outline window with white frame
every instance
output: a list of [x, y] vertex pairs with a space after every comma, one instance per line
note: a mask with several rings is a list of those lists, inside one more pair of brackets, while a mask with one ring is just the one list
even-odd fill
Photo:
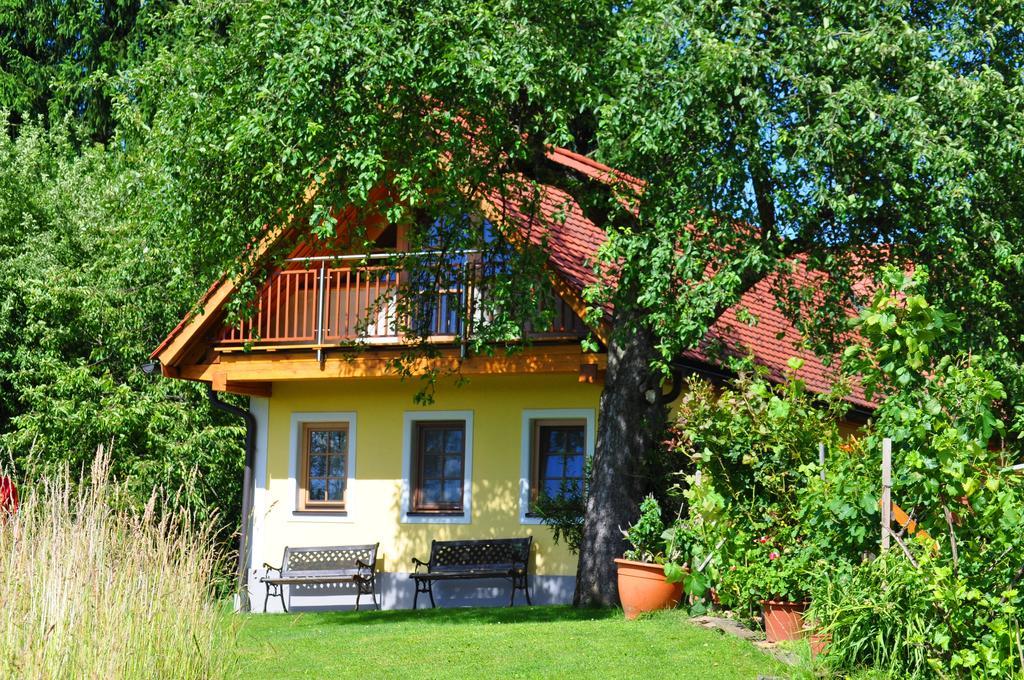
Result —
[[355, 473], [355, 413], [292, 413], [289, 480], [293, 487], [293, 504], [291, 508], [295, 515], [311, 516], [314, 521], [317, 514], [342, 518], [351, 510], [351, 491]]
[[415, 411], [406, 413], [404, 419], [402, 521], [412, 523], [469, 523], [471, 502], [473, 419], [471, 411]]
[[544, 409], [523, 411], [520, 489], [520, 514], [522, 523], [535, 523], [539, 521], [532, 509], [541, 497], [563, 498], [582, 493], [587, 458], [593, 455], [594, 439], [594, 411], [587, 409]]

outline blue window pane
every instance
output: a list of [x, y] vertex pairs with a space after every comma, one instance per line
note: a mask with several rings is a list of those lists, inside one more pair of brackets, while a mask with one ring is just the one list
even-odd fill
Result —
[[462, 494], [462, 484], [457, 480], [453, 480], [444, 482], [443, 495], [443, 499], [445, 503], [457, 503], [461, 500]]
[[462, 453], [463, 449], [464, 432], [460, 429], [446, 430], [445, 447], [445, 452], [450, 454], [457, 453]]
[[313, 455], [310, 458], [309, 477], [315, 477], [324, 476], [326, 473], [326, 456], [322, 455]]
[[576, 479], [566, 481], [564, 488], [565, 495], [569, 497], [579, 497], [582, 493], [582, 480]]
[[462, 477], [462, 457], [457, 455], [455, 456], [449, 456], [445, 459], [444, 470], [444, 474], [445, 478]]
[[552, 453], [560, 453], [565, 450], [565, 433], [559, 429], [551, 428], [548, 433], [548, 445], [547, 450]]
[[543, 488], [544, 495], [554, 498], [557, 498], [561, 496], [561, 480], [545, 480]]
[[326, 482], [322, 479], [314, 479], [310, 481], [309, 498], [312, 501], [324, 501], [326, 496]]
[[329, 469], [329, 474], [333, 476], [345, 477], [345, 461], [344, 456], [336, 456], [330, 456]]
[[558, 455], [550, 455], [546, 457], [543, 475], [545, 478], [562, 477], [564, 468], [563, 457]]
[[441, 456], [431, 455], [429, 456], [425, 456], [423, 460], [423, 473], [425, 478], [436, 478], [441, 476]]
[[566, 458], [565, 476], [572, 478], [582, 478], [584, 469], [584, 459], [583, 455], [574, 455]]
[[437, 504], [441, 502], [441, 480], [425, 480], [422, 487], [421, 499], [424, 504]]
[[429, 454], [437, 454], [441, 452], [443, 443], [443, 431], [435, 429], [429, 429], [424, 432], [424, 453]]
[[339, 501], [343, 500], [344, 488], [344, 480], [340, 479], [332, 479], [328, 481], [327, 490], [327, 500], [334, 501]]
[[584, 454], [584, 433], [583, 428], [574, 428], [567, 433], [567, 440], [566, 449], [569, 453]]
[[323, 431], [312, 431], [310, 437], [310, 448], [312, 453], [325, 453], [327, 450], [327, 432]]
[[330, 451], [334, 453], [344, 453], [347, 448], [347, 433], [343, 431], [333, 431], [329, 433], [329, 442]]

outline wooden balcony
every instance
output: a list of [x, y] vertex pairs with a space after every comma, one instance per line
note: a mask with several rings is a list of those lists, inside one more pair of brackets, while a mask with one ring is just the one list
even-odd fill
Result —
[[[225, 351], [232, 348], [325, 347], [361, 344], [398, 345], [408, 342], [410, 329], [434, 343], [462, 343], [472, 334], [473, 326], [483, 321], [481, 298], [487, 290], [484, 268], [470, 257], [461, 257], [458, 263], [445, 265], [441, 275], [419, 285], [410, 284], [408, 275], [387, 264], [351, 266], [339, 258], [308, 262], [309, 268], [279, 270], [270, 277], [259, 293], [250, 314], [236, 326], [223, 325], [216, 338], [217, 346]], [[531, 340], [577, 340], [587, 334], [587, 328], [572, 309], [555, 295], [552, 322], [547, 329], [526, 331]]]

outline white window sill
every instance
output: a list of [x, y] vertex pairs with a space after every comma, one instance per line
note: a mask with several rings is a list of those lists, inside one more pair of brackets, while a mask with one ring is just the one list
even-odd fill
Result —
[[292, 511], [291, 516], [288, 520], [289, 523], [326, 523], [347, 524], [354, 523], [355, 519], [346, 511]]

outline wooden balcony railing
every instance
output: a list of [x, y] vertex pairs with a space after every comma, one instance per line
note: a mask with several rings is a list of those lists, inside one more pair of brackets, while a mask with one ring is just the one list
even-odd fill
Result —
[[[292, 345], [317, 347], [358, 343], [399, 344], [405, 341], [407, 331], [412, 328], [435, 342], [457, 342], [468, 336], [473, 324], [482, 321], [480, 296], [486, 293], [481, 266], [477, 261], [446, 266], [446, 281], [431, 280], [429, 285], [413, 286], [393, 267], [382, 265], [336, 267], [337, 262], [322, 260], [310, 269], [284, 269], [273, 274], [263, 286], [248, 317], [235, 326], [223, 325], [216, 340], [222, 346], [249, 346], [256, 347]], [[568, 305], [556, 295], [551, 326], [541, 331], [529, 329], [526, 334], [533, 339], [566, 339], [583, 337], [587, 332], [585, 325]], [[399, 305], [399, 296], [405, 294], [411, 303]]]

